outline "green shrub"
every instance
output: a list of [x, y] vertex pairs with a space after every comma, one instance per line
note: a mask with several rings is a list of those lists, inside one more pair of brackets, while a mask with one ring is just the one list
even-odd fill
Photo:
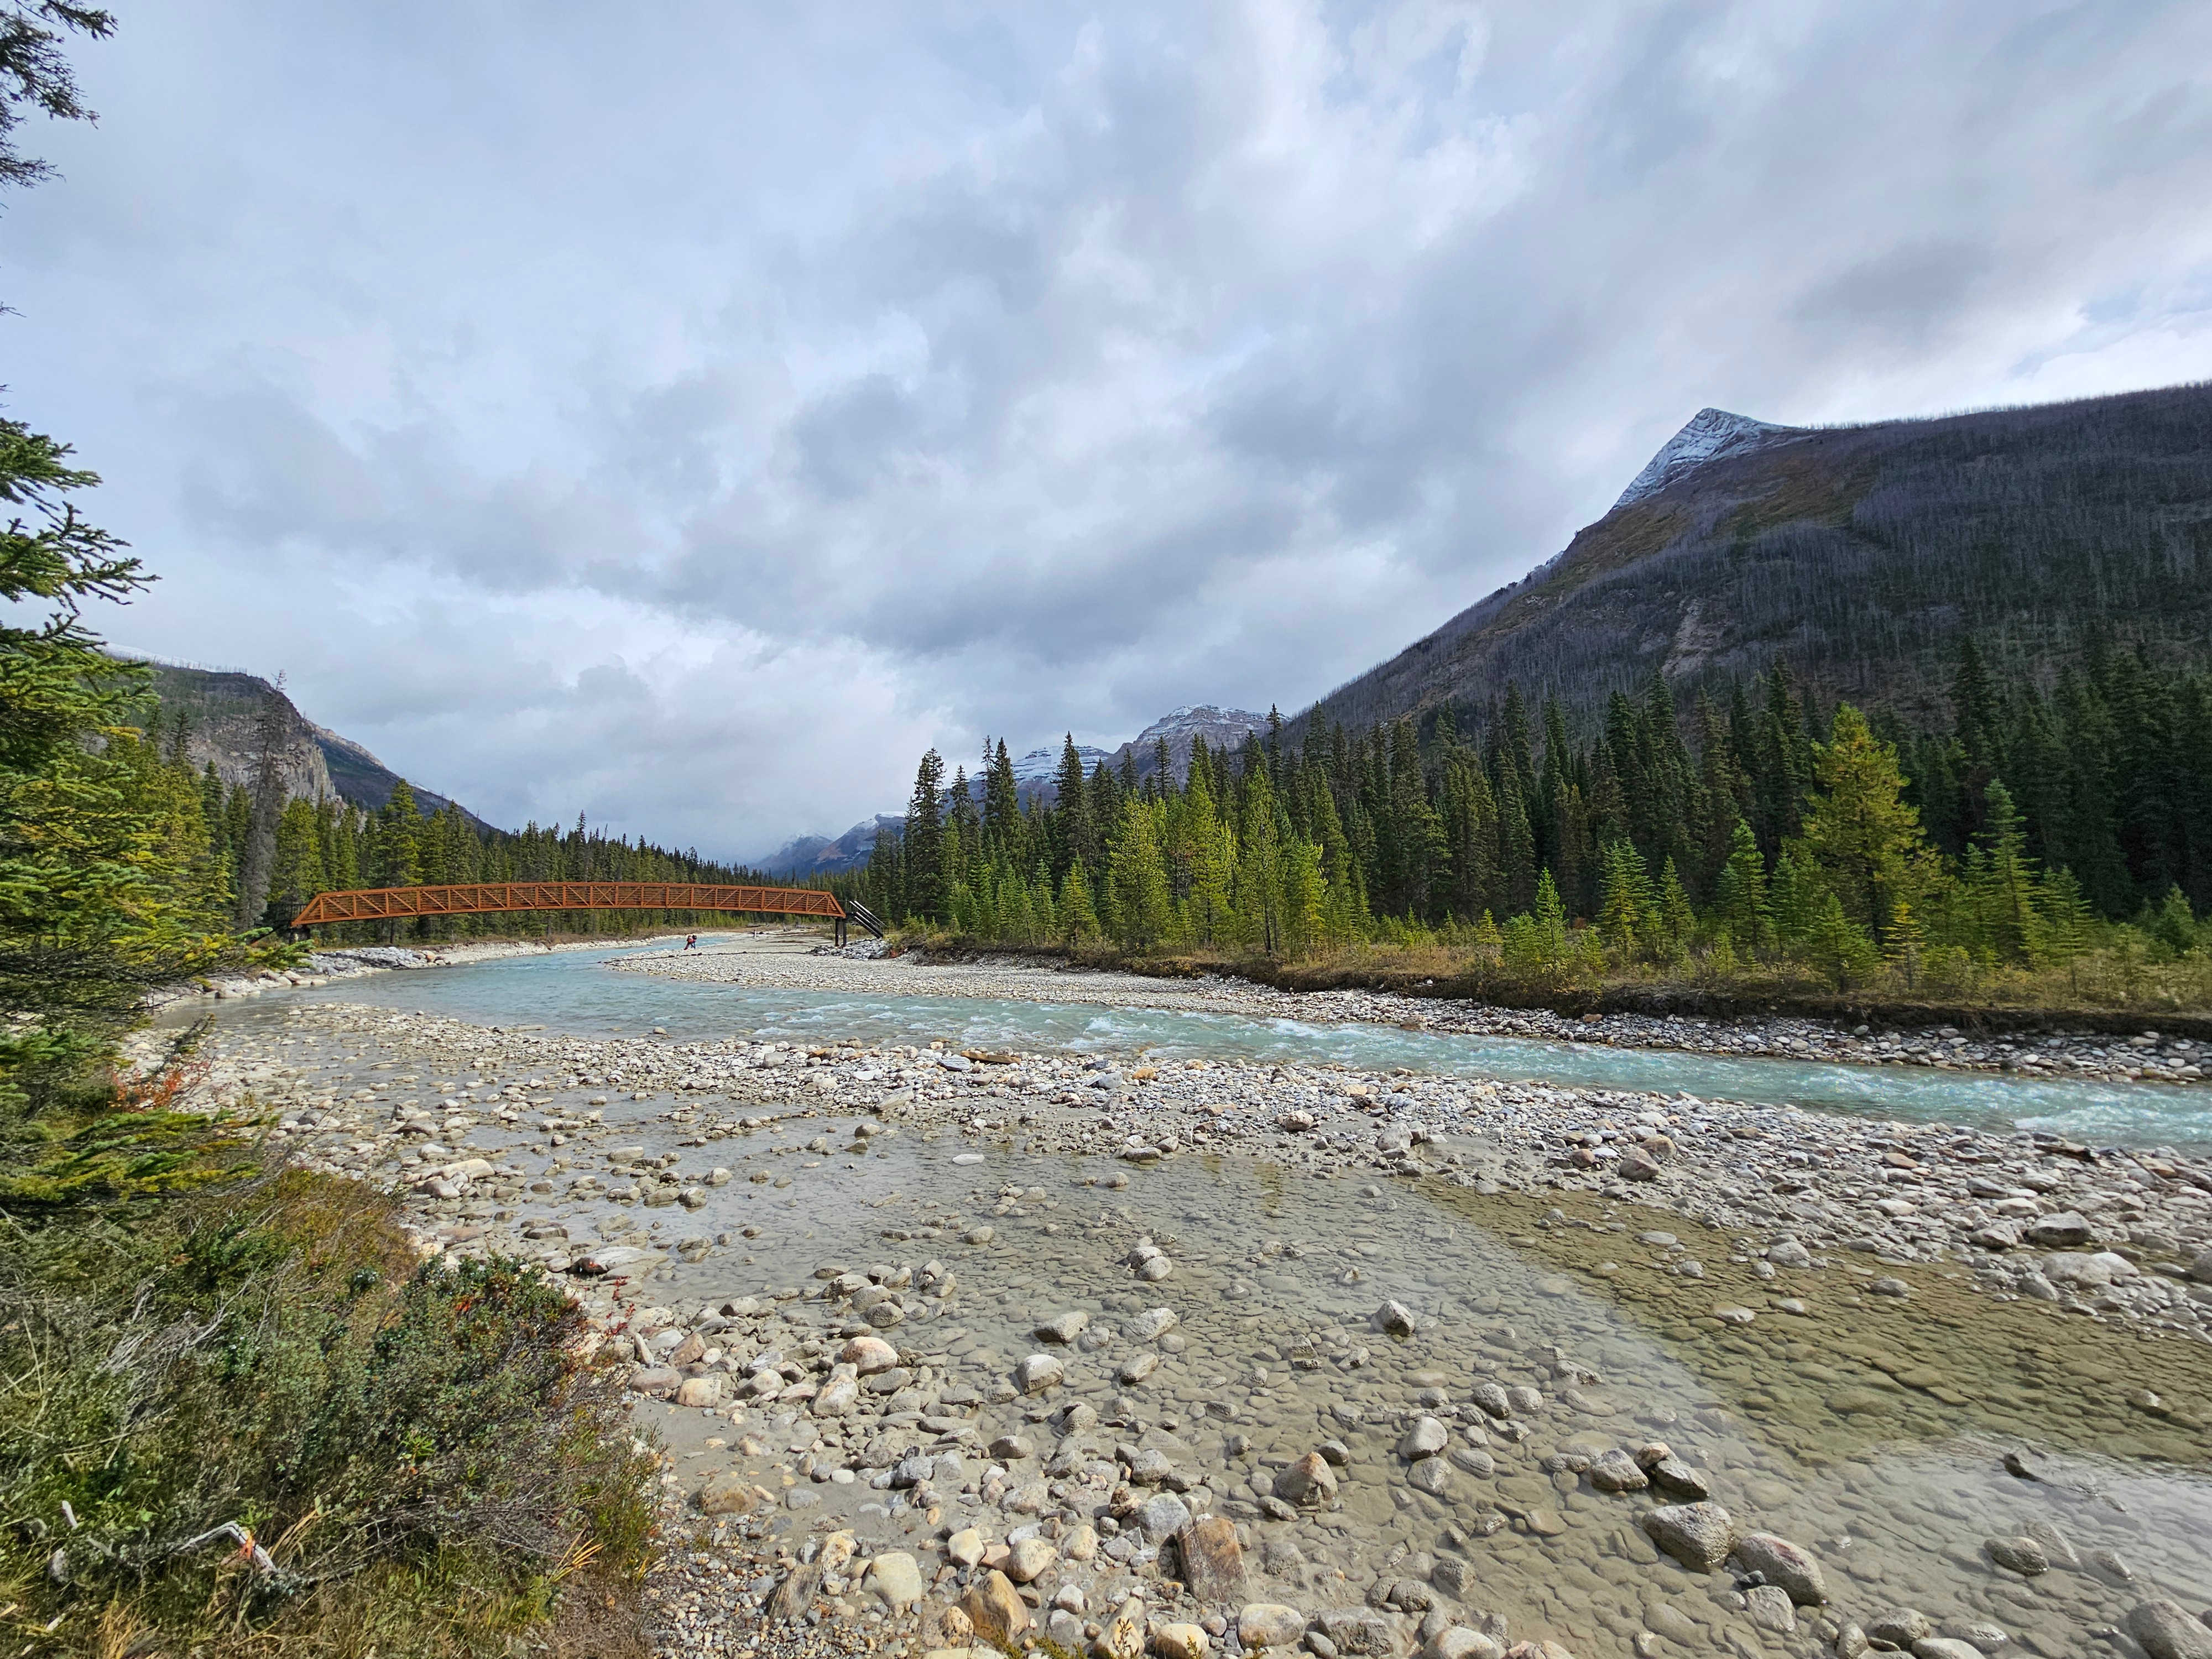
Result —
[[[53, 1650], [94, 1650], [117, 1621], [221, 1651], [229, 1642], [335, 1653], [371, 1644], [381, 1653], [470, 1651], [545, 1616], [561, 1573], [582, 1560], [617, 1578], [641, 1567], [651, 1525], [645, 1483], [649, 1462], [631, 1443], [611, 1374], [589, 1362], [582, 1312], [534, 1267], [506, 1260], [418, 1267], [386, 1200], [359, 1185], [296, 1171], [121, 1212], [87, 1213], [15, 1231], [0, 1258], [0, 1368], [11, 1381], [0, 1423], [0, 1600], [21, 1603], [10, 1622], [33, 1632], [59, 1613]], [[241, 1555], [241, 1534], [267, 1553]]]

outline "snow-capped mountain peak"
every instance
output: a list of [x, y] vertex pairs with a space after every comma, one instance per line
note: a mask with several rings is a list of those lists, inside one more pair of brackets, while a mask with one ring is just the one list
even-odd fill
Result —
[[1711, 407], [1702, 409], [1656, 453], [1615, 501], [1614, 509], [1656, 495], [1685, 474], [1713, 459], [1759, 449], [1782, 440], [1799, 435], [1802, 429], [1776, 425]]

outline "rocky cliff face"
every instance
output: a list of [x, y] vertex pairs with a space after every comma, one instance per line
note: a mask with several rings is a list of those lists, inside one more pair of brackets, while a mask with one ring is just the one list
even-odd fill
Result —
[[[341, 799], [374, 811], [386, 804], [401, 777], [363, 746], [306, 719], [280, 687], [247, 672], [149, 664], [164, 724], [182, 714], [187, 725], [187, 751], [196, 769], [211, 763], [228, 787], [249, 781], [254, 767], [263, 713], [275, 706], [285, 733], [282, 747], [289, 798]], [[427, 814], [444, 809], [448, 799], [410, 783], [419, 805]]]

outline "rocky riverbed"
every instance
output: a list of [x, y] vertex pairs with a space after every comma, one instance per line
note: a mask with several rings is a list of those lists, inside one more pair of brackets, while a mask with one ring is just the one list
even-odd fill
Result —
[[1313, 1023], [1372, 1023], [1437, 1032], [1597, 1043], [1723, 1055], [2172, 1083], [2203, 1082], [2206, 1049], [2193, 1039], [2142, 1027], [2127, 1035], [2081, 1031], [2031, 1036], [1975, 1036], [1948, 1026], [1879, 1031], [1791, 1018], [1729, 1020], [1620, 1014], [1572, 1016], [1364, 990], [1287, 992], [1217, 975], [1172, 980], [1073, 968], [1013, 957], [947, 963], [813, 949], [811, 937], [794, 931], [712, 940], [704, 951], [631, 954], [609, 964], [623, 969], [700, 982], [899, 996], [959, 996], [1190, 1010]]
[[579, 1037], [340, 1004], [260, 1002], [218, 1027], [211, 1090], [270, 1113], [290, 1156], [404, 1191], [425, 1253], [521, 1252], [568, 1277], [630, 1371], [638, 1419], [663, 1447], [671, 1548], [650, 1589], [661, 1650], [676, 1654], [956, 1650], [1034, 1638], [1118, 1659], [1288, 1648], [1338, 1656], [1859, 1651], [2192, 1654], [2211, 1570], [2212, 1170], [2197, 1160], [1718, 1101], [1301, 1066], [1125, 1061], [937, 1046]]

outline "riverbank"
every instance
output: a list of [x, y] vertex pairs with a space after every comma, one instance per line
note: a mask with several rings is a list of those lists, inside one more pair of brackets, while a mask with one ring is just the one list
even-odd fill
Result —
[[1879, 1030], [1796, 1017], [1749, 1016], [1731, 1018], [1626, 1012], [1571, 1014], [1356, 988], [1291, 991], [1217, 973], [1164, 977], [1014, 954], [938, 960], [918, 953], [872, 957], [813, 948], [798, 930], [714, 938], [701, 951], [631, 954], [610, 963], [613, 968], [700, 982], [902, 996], [959, 996], [1180, 1009], [1323, 1024], [1370, 1023], [1443, 1033], [1565, 1041], [1713, 1054], [2135, 1081], [2201, 1084], [2212, 1045], [2189, 1036], [2142, 1025], [2124, 1038], [2075, 1030], [2030, 1036], [1975, 1031], [1943, 1024]]
[[[1173, 1066], [903, 1045], [587, 1039], [318, 1001], [216, 1039], [215, 1086], [277, 1108], [276, 1143], [303, 1163], [401, 1189], [424, 1251], [451, 1259], [519, 1249], [568, 1279], [608, 1340], [628, 1346], [637, 1419], [660, 1437], [672, 1547], [650, 1587], [663, 1653], [957, 1649], [1021, 1621], [1071, 1650], [1245, 1652], [1269, 1639], [1464, 1659], [1531, 1639], [1581, 1656], [1685, 1643], [1748, 1652], [1843, 1650], [1899, 1607], [2054, 1657], [2203, 1578], [2210, 1512], [2148, 1528], [2139, 1517], [2188, 1497], [2130, 1495], [2131, 1522], [2059, 1494], [2112, 1483], [2082, 1457], [2203, 1467], [2210, 1419], [2202, 1348], [2212, 1310], [2212, 1169], [2202, 1160], [1662, 1095], [1229, 1061]], [[1686, 1573], [1656, 1514], [1697, 1487], [1727, 1510], [1726, 1529], [1785, 1536], [1826, 1568], [1825, 1601], [1778, 1607], [1727, 1573]], [[1984, 1548], [2041, 1529], [2047, 1573], [2014, 1574]], [[2006, 1472], [2003, 1445], [2045, 1459], [2039, 1484]], [[800, 949], [775, 954], [793, 975], [843, 972]]]

